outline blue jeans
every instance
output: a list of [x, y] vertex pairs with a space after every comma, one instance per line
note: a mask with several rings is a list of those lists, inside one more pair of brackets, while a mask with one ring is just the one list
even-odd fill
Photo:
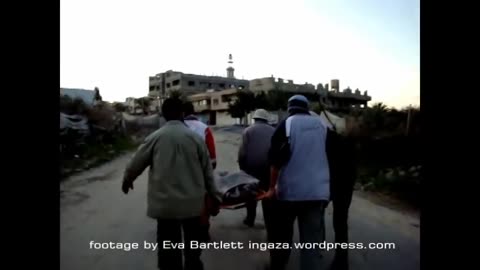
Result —
[[[298, 226], [300, 239], [300, 243], [322, 243], [325, 239], [325, 226], [324, 217], [325, 209], [328, 204], [328, 201], [274, 201], [274, 208], [272, 220], [271, 242], [278, 243], [289, 243], [293, 249], [292, 242], [295, 218], [298, 218]], [[322, 258], [319, 248], [314, 249], [302, 249], [300, 252], [300, 270], [319, 270]], [[270, 249], [271, 270], [284, 270], [287, 266], [291, 250], [287, 249]]]

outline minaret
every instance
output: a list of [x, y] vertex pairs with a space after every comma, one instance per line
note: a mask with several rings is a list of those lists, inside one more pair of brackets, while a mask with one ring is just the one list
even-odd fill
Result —
[[227, 78], [234, 78], [234, 69], [231, 65], [233, 64], [232, 55], [233, 54], [229, 54], [229, 59], [228, 64], [230, 65], [227, 69]]

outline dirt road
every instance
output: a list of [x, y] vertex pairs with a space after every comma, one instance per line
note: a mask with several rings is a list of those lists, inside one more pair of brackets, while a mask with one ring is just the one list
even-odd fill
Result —
[[[144, 249], [144, 242], [155, 243], [156, 225], [155, 221], [146, 217], [146, 193], [147, 173], [145, 172], [135, 182], [135, 190], [127, 195], [123, 194], [120, 189], [123, 170], [131, 155], [130, 153], [102, 166], [72, 177], [61, 183], [61, 270], [88, 270], [156, 269], [156, 251]], [[362, 269], [374, 270], [378, 269], [401, 270], [420, 269], [419, 226], [418, 217], [377, 205], [355, 194], [350, 212], [350, 241], [367, 244], [372, 242], [395, 243], [395, 249], [386, 250], [370, 249], [354, 250], [350, 252], [351, 270]], [[254, 228], [247, 228], [242, 223], [246, 210], [223, 210], [212, 222], [211, 234], [214, 241], [264, 242], [266, 238], [260, 206], [257, 212], [257, 220]], [[268, 251], [247, 248], [242, 250], [205, 250], [202, 256], [206, 269], [212, 270], [229, 269], [264, 269], [268, 261]], [[218, 170], [225, 171], [237, 171], [236, 155], [240, 137], [237, 129], [220, 129], [215, 131], [217, 144]], [[90, 249], [90, 241], [101, 243], [115, 242], [122, 243], [139, 243], [139, 248], [133, 251]], [[327, 211], [327, 241], [331, 242], [333, 238], [331, 222], [331, 207]], [[294, 250], [290, 259], [289, 270], [298, 269], [299, 252]], [[324, 257], [325, 269], [330, 263], [334, 252], [326, 252]], [[296, 233], [295, 241], [299, 240]]]

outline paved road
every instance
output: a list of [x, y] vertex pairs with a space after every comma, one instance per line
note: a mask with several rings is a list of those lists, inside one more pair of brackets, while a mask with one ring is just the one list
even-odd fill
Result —
[[[125, 155], [105, 165], [72, 177], [61, 184], [61, 270], [111, 270], [134, 269], [139, 270], [156, 269], [156, 252], [143, 249], [144, 242], [155, 243], [156, 223], [146, 216], [146, 190], [147, 176], [146, 171], [135, 183], [135, 190], [126, 196], [120, 190], [121, 179], [124, 167], [131, 155]], [[352, 204], [350, 216], [350, 237], [352, 242], [368, 243], [373, 242], [393, 242], [397, 247], [393, 250], [353, 250], [350, 254], [351, 270], [366, 269], [372, 270], [381, 269], [397, 270], [419, 269], [419, 219], [413, 215], [396, 211], [373, 203], [355, 194]], [[214, 241], [240, 241], [244, 243], [265, 241], [265, 233], [261, 210], [259, 206], [255, 228], [246, 228], [242, 223], [246, 210], [223, 210], [212, 222], [211, 233]], [[268, 261], [268, 252], [258, 250], [245, 249], [241, 250], [206, 250], [202, 256], [206, 269], [216, 270], [227, 269], [263, 269]], [[218, 170], [236, 171], [236, 153], [240, 137], [237, 129], [219, 129], [215, 131], [219, 161]], [[130, 251], [114, 250], [97, 250], [88, 248], [90, 241], [101, 242], [139, 243], [139, 249]], [[299, 252], [294, 250], [290, 259], [289, 270], [298, 269]], [[331, 207], [327, 211], [327, 241], [332, 241]], [[325, 270], [331, 261], [333, 252], [325, 252]], [[298, 240], [297, 233], [294, 238]]]

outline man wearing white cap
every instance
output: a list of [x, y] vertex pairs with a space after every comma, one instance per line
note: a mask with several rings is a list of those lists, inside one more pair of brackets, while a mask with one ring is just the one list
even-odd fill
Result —
[[[269, 187], [270, 169], [268, 158], [268, 150], [269, 152], [271, 138], [274, 132], [274, 128], [268, 124], [269, 114], [265, 109], [257, 109], [254, 113], [252, 118], [255, 120], [254, 124], [244, 130], [242, 137], [242, 142], [238, 154], [238, 161], [240, 169], [260, 180], [260, 188], [267, 191]], [[244, 221], [244, 224], [253, 228], [256, 214], [257, 201], [247, 204], [247, 216]], [[269, 226], [268, 221], [269, 208], [268, 201], [262, 204], [264, 216], [265, 224], [268, 233]]]

